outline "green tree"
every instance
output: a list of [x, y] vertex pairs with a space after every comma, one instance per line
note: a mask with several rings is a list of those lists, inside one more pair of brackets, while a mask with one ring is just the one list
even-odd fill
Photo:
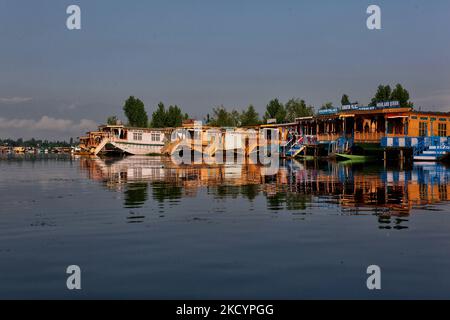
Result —
[[110, 125], [117, 125], [118, 121], [118, 120], [117, 116], [111, 116], [107, 118], [107, 124]]
[[177, 105], [173, 106], [172, 105], [166, 110], [164, 103], [160, 102], [157, 107], [156, 111], [153, 112], [151, 122], [151, 126], [154, 128], [178, 127], [182, 126], [183, 121], [189, 118], [188, 114], [186, 113], [183, 114], [182, 110]]
[[332, 103], [333, 102], [328, 102], [324, 104], [320, 107], [320, 110], [324, 110], [333, 109], [334, 107]]
[[184, 119], [185, 115], [183, 115], [181, 109], [176, 105], [174, 106], [169, 106], [169, 108], [166, 115], [166, 121], [165, 126], [173, 128], [182, 126], [182, 123]]
[[148, 117], [145, 108], [144, 103], [140, 99], [136, 99], [134, 96], [130, 96], [126, 101], [123, 108], [125, 115], [128, 119], [128, 123], [130, 126], [141, 127], [148, 127]]
[[241, 124], [240, 120], [241, 114], [236, 110], [232, 110], [230, 114], [231, 120], [231, 121], [233, 124], [232, 126], [238, 127], [236, 126], [241, 126]]
[[269, 119], [276, 119], [277, 123], [282, 123], [285, 121], [286, 117], [286, 111], [284, 105], [280, 103], [278, 99], [272, 99], [266, 107], [266, 111], [264, 117], [265, 122]]
[[389, 85], [379, 85], [377, 91], [375, 95], [372, 99], [370, 104], [371, 106], [375, 106], [377, 103], [382, 102], [389, 101], [391, 98], [391, 93], [392, 93], [391, 89]]
[[307, 106], [304, 100], [301, 100], [297, 98], [292, 98], [287, 102], [285, 107], [286, 111], [286, 121], [290, 122], [294, 122], [295, 118], [309, 116], [313, 115], [313, 107], [311, 106]]
[[243, 111], [242, 112], [240, 116], [240, 125], [243, 126], [251, 126], [260, 124], [259, 114], [256, 111], [253, 105], [249, 105], [247, 109]]
[[349, 99], [349, 96], [347, 94], [343, 94], [343, 95], [341, 99], [341, 105], [350, 105], [351, 103]]
[[151, 126], [154, 128], [162, 128], [166, 127], [167, 122], [167, 115], [166, 110], [164, 104], [160, 102], [155, 112], [154, 111], [152, 115]]
[[239, 126], [239, 114], [237, 111], [233, 110], [232, 112], [228, 112], [225, 107], [221, 106], [220, 107], [214, 108], [213, 111], [213, 115], [210, 120], [210, 124], [211, 126], [222, 127], [234, 127]]
[[414, 105], [409, 101], [410, 97], [409, 92], [405, 89], [403, 88], [401, 84], [397, 84], [393, 91], [392, 92], [390, 98], [391, 101], [399, 101], [401, 107], [411, 107]]

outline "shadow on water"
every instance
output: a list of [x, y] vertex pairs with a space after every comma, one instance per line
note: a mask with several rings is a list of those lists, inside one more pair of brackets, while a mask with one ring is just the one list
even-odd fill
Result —
[[408, 168], [383, 167], [376, 163], [360, 164], [332, 162], [310, 162], [284, 161], [275, 175], [266, 176], [259, 165], [177, 166], [168, 159], [159, 157], [127, 157], [119, 159], [80, 158], [80, 167], [90, 178], [102, 182], [106, 188], [124, 193], [124, 208], [142, 208], [150, 198], [157, 202], [163, 211], [165, 205], [178, 205], [183, 198], [195, 198], [200, 190], [204, 190], [214, 199], [242, 199], [252, 202], [259, 197], [265, 198], [267, 209], [273, 211], [293, 211], [293, 214], [320, 213], [322, 208], [338, 208], [337, 213], [345, 215], [377, 215], [380, 229], [395, 229], [399, 230], [407, 228], [407, 218], [414, 209], [429, 210], [440, 210], [436, 205], [440, 202], [450, 200], [450, 190], [449, 186], [450, 168], [440, 164], [432, 163], [415, 164]]

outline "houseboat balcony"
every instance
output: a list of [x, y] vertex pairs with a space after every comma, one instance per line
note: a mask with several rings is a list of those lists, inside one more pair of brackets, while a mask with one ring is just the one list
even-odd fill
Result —
[[359, 143], [380, 143], [381, 139], [387, 135], [383, 132], [355, 132], [354, 135], [354, 142]]
[[[353, 138], [354, 143], [380, 143], [384, 137], [404, 137], [406, 134], [387, 134], [383, 132], [355, 132], [353, 135], [349, 134], [345, 135], [348, 138]], [[317, 141], [320, 143], [335, 141], [341, 138], [345, 136], [341, 134], [334, 133], [332, 134], [317, 134]]]
[[341, 137], [341, 134], [333, 133], [320, 133], [318, 134], [317, 135], [317, 139], [318, 143], [328, 142], [335, 141]]

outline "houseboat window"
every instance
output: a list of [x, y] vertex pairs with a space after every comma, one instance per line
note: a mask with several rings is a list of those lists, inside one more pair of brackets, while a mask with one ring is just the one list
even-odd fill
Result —
[[158, 133], [152, 133], [151, 136], [151, 141], [154, 142], [159, 142], [160, 140], [160, 134]]
[[419, 119], [424, 120], [428, 120], [428, 117], [422, 117]]
[[426, 122], [420, 122], [419, 125], [419, 136], [428, 136], [428, 127]]
[[133, 134], [133, 140], [138, 141], [142, 141], [142, 134], [143, 133], [135, 132]]
[[438, 126], [438, 136], [446, 137], [447, 135], [447, 124], [443, 123], [439, 123]]
[[415, 116], [410, 117], [413, 119], [417, 119], [419, 117]]

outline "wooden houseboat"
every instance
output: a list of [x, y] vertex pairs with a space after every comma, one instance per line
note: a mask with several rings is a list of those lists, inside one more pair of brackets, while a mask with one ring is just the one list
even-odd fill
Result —
[[384, 152], [388, 149], [399, 151], [401, 157], [413, 156], [415, 160], [438, 160], [446, 156], [449, 150], [450, 112], [427, 112], [417, 111], [410, 107], [404, 108], [394, 101], [379, 104], [375, 106], [344, 106], [340, 108], [320, 110], [317, 116], [297, 119], [298, 126], [296, 131], [302, 136], [315, 136], [317, 139], [307, 140], [310, 145], [319, 146], [321, 155], [334, 156], [350, 159], [381, 158], [385, 156]]
[[105, 153], [110, 152], [116, 152], [135, 155], [160, 154], [163, 148], [169, 140], [170, 136], [170, 129], [135, 128], [122, 125], [104, 125], [99, 127], [97, 131], [89, 132], [88, 131], [87, 136], [79, 137], [81, 153], [85, 153], [93, 155], [97, 155], [101, 152]]

